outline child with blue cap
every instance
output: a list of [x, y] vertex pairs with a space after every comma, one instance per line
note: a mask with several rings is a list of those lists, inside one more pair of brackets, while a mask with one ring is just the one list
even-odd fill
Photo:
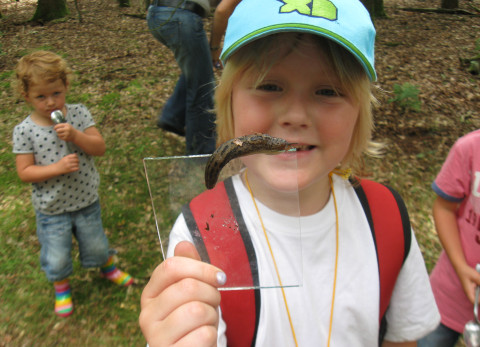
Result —
[[[244, 167], [237, 175], [221, 183], [234, 198], [257, 259], [259, 286], [273, 273], [270, 258], [290, 259], [288, 234], [301, 224], [303, 276], [301, 286], [288, 288], [267, 288], [237, 291], [218, 291], [229, 282], [228, 272], [202, 261], [194, 245], [197, 241], [190, 228], [185, 210], [179, 217], [170, 234], [167, 259], [156, 268], [143, 292], [141, 302], [140, 326], [150, 346], [376, 346], [415, 346], [417, 340], [432, 331], [440, 320], [421, 253], [407, 219], [401, 241], [389, 249], [406, 248], [396, 273], [382, 262], [378, 230], [373, 237], [369, 217], [377, 218], [377, 210], [365, 211], [357, 190], [364, 180], [355, 179], [363, 173], [362, 156], [378, 154], [381, 145], [371, 139], [373, 126], [371, 84], [377, 78], [374, 66], [374, 27], [366, 10], [359, 0], [242, 0], [229, 19], [221, 58], [225, 67], [215, 95], [217, 116], [218, 142], [222, 143], [240, 136], [258, 133], [268, 134], [300, 145], [296, 152], [246, 157], [242, 159]], [[300, 217], [291, 215], [284, 202], [282, 193], [298, 189]], [[382, 314], [383, 273], [391, 278], [391, 292], [386, 313]], [[253, 293], [256, 305], [250, 317], [242, 313], [251, 304], [244, 300], [247, 291]], [[295, 160], [296, 170], [283, 170], [282, 164]], [[270, 250], [266, 246], [269, 236], [275, 239]]]

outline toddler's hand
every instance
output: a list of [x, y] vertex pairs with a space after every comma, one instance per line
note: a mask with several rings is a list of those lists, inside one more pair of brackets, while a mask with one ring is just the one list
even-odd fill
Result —
[[73, 126], [67, 123], [61, 123], [54, 126], [54, 130], [56, 131], [57, 135], [61, 140], [71, 142], [74, 140], [76, 131], [77, 131]]
[[57, 164], [60, 165], [62, 173], [69, 173], [74, 172], [79, 170], [79, 160], [77, 154], [73, 153], [75, 154], [71, 154], [67, 155], [61, 159]]
[[192, 244], [188, 242], [180, 242], [175, 249], [175, 256], [166, 260], [155, 269], [150, 280], [144, 289], [141, 299], [141, 310], [139, 321], [142, 331], [150, 347], [165, 346], [216, 346], [217, 336], [217, 330], [219, 318], [218, 308], [220, 301], [220, 294], [217, 288], [225, 283], [225, 275], [218, 268], [200, 261], [198, 254]]

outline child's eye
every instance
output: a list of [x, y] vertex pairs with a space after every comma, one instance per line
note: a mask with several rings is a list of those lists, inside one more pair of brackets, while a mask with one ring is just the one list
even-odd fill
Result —
[[329, 97], [341, 96], [341, 92], [338, 90], [334, 88], [322, 88], [317, 91], [316, 94], [322, 96], [331, 96]]
[[257, 90], [274, 92], [277, 91], [282, 91], [282, 88], [275, 84], [271, 83], [265, 83], [258, 85], [256, 88]]

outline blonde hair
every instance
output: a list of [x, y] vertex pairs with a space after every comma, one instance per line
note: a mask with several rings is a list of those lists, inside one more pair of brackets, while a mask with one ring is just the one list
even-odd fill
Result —
[[16, 67], [16, 73], [15, 90], [20, 95], [27, 95], [31, 86], [37, 84], [45, 82], [50, 83], [61, 79], [65, 86], [68, 86], [72, 77], [72, 72], [63, 58], [56, 54], [48, 51], [39, 50], [25, 56], [20, 59]]
[[[234, 137], [234, 124], [232, 110], [232, 102], [231, 98], [234, 84], [244, 75], [257, 76], [259, 83], [269, 68], [291, 52], [307, 34], [291, 33], [283, 33], [269, 36], [265, 39], [256, 40], [243, 47], [233, 54], [226, 63], [218, 86], [215, 93], [215, 105], [217, 116], [217, 139], [218, 144], [228, 141]], [[363, 154], [378, 156], [382, 147], [379, 143], [372, 141], [372, 134], [374, 126], [373, 120], [372, 107], [376, 101], [372, 92], [372, 85], [364, 69], [352, 54], [330, 40], [314, 35], [317, 44], [323, 51], [341, 82], [341, 88], [359, 104], [360, 108], [359, 115], [354, 131], [349, 150], [338, 169], [352, 169], [354, 174], [363, 174], [364, 167], [363, 162]], [[273, 50], [279, 49], [283, 47], [282, 54], [272, 54]], [[285, 51], [285, 45], [291, 49]]]

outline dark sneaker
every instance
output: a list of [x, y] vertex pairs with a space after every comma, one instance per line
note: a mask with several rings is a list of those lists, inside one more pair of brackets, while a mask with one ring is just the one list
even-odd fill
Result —
[[166, 131], [174, 133], [180, 136], [185, 136], [185, 132], [184, 129], [178, 129], [168, 124], [163, 122], [162, 120], [158, 120], [157, 122], [157, 126], [162, 129]]

